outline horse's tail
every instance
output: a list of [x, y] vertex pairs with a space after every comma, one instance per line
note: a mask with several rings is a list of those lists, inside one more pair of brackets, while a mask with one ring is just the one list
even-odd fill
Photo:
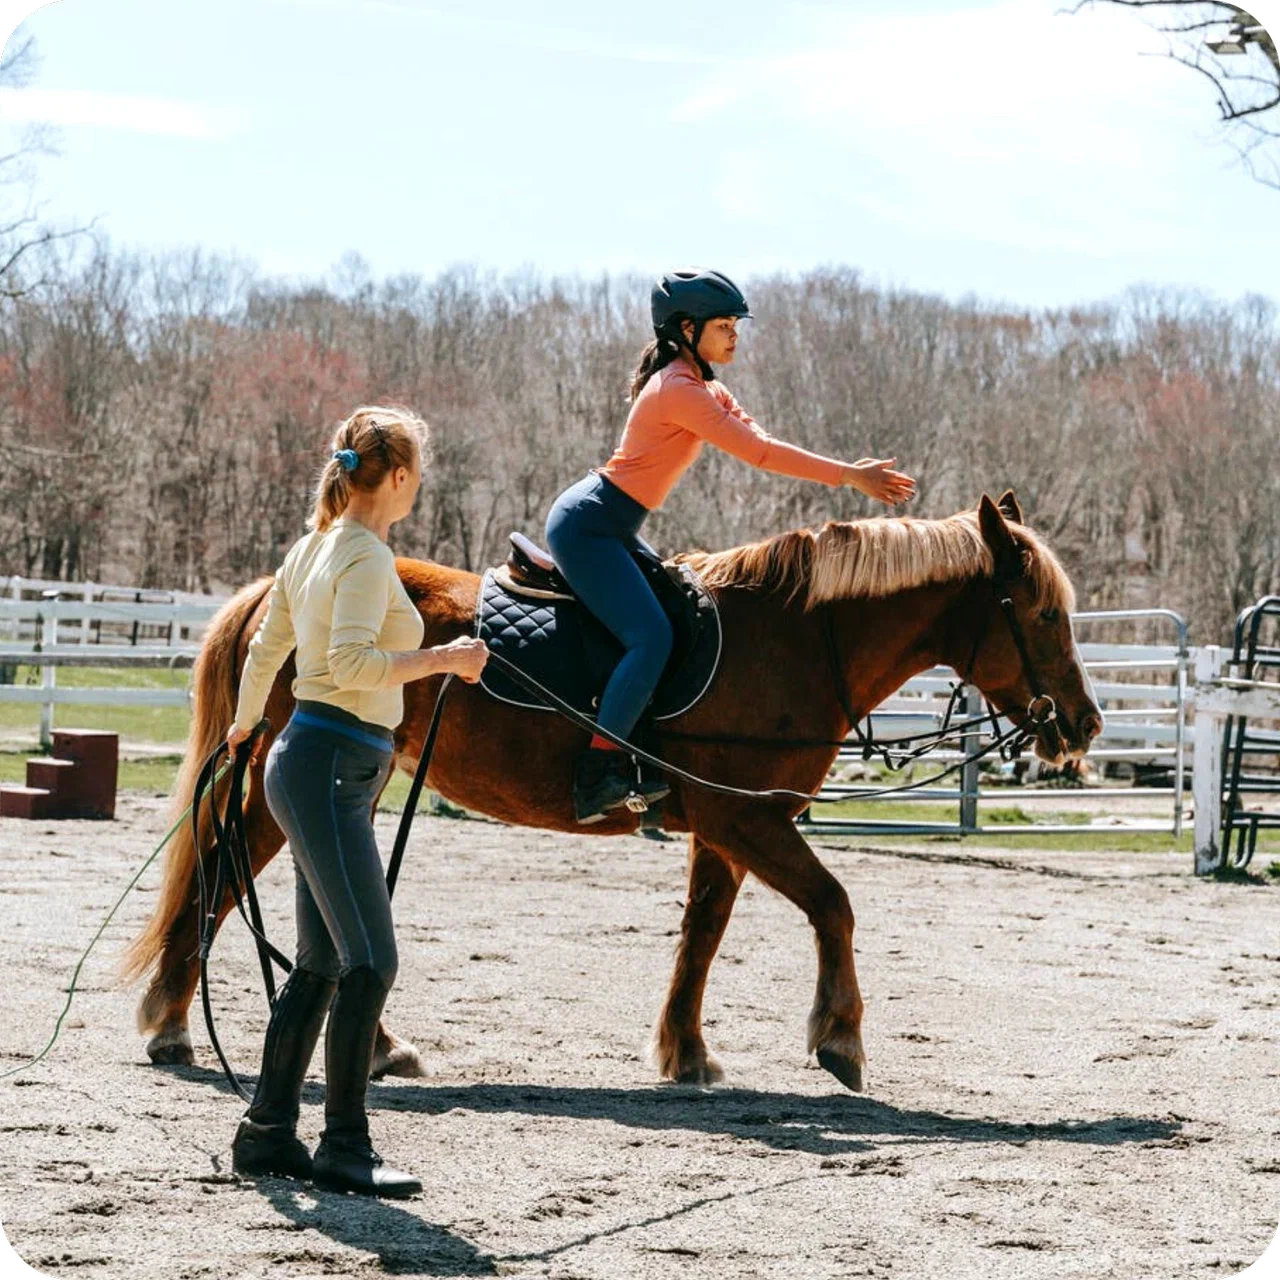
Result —
[[[246, 623], [272, 586], [273, 578], [263, 578], [241, 589], [219, 610], [210, 623], [193, 671], [193, 716], [186, 751], [171, 798], [169, 820], [172, 825], [192, 803], [197, 779], [205, 761], [222, 739], [234, 717], [237, 694], [237, 651]], [[165, 860], [163, 880], [155, 910], [139, 935], [129, 944], [120, 967], [123, 980], [136, 981], [152, 969], [161, 955], [173, 925], [191, 903], [197, 854], [189, 821], [181, 824], [171, 838]], [[163, 1012], [149, 1009], [150, 1000], [144, 1000], [137, 1013], [141, 1032], [149, 1031], [151, 1018]]]

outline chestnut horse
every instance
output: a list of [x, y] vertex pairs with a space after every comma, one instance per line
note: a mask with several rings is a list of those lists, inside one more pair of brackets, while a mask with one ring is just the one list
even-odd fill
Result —
[[[702, 777], [751, 789], [817, 790], [851, 727], [847, 712], [863, 717], [914, 674], [942, 663], [965, 675], [1014, 723], [1026, 723], [1035, 683], [1056, 702], [1057, 720], [1036, 728], [1036, 752], [1051, 762], [1082, 755], [1103, 724], [1076, 654], [1070, 620], [1072, 587], [1052, 553], [1024, 524], [1016, 499], [1010, 494], [944, 520], [889, 518], [827, 523], [819, 532], [795, 531], [734, 550], [683, 556], [715, 593], [724, 631], [720, 669], [707, 695], [660, 736], [659, 750], [667, 761]], [[813, 853], [793, 822], [803, 804], [727, 797], [674, 779], [663, 825], [689, 833], [688, 895], [672, 980], [655, 1035], [656, 1067], [666, 1079], [707, 1083], [723, 1078], [703, 1039], [701, 1010], [705, 981], [745, 874], [752, 873], [803, 910], [815, 930], [818, 958], [817, 990], [808, 1024], [808, 1047], [848, 1088], [861, 1089], [865, 1062], [860, 1027], [863, 1007], [853, 963], [854, 916], [845, 890]], [[631, 832], [638, 818], [625, 810], [585, 830], [575, 824], [570, 785], [572, 760], [584, 745], [584, 732], [556, 715], [507, 705], [474, 686], [457, 684], [449, 696], [428, 778], [429, 786], [451, 802], [513, 824], [604, 836]], [[126, 972], [152, 977], [137, 1014], [156, 1062], [193, 1062], [186, 1016], [198, 979], [195, 851], [186, 825], [171, 844], [155, 914], [131, 947]], [[194, 724], [174, 800], [178, 811], [190, 803], [196, 773], [232, 720], [239, 671], [272, 581], [266, 578], [243, 589], [213, 619], [196, 666]], [[399, 559], [401, 580], [424, 618], [426, 646], [472, 632], [479, 578], [432, 562]], [[442, 676], [406, 686], [404, 718], [395, 739], [397, 767], [415, 771]], [[285, 843], [264, 802], [261, 760], [252, 770], [244, 815], [255, 875]], [[420, 1074], [417, 1050], [382, 1029], [375, 1066], [378, 1073]], [[292, 708], [292, 658], [277, 677], [265, 712], [272, 725], [283, 726]], [[1011, 597], [1025, 646], [1025, 661], [996, 596], [997, 580]]]

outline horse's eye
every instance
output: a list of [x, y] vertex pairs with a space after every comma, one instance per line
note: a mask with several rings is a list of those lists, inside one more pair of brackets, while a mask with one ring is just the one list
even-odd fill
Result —
[[1041, 620], [1047, 624], [1054, 624], [1058, 622], [1060, 618], [1060, 611], [1055, 608], [1049, 608], [1042, 611], [1040, 615]]

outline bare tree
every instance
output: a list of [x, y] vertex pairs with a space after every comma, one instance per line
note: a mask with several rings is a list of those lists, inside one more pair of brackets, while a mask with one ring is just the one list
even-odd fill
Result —
[[1168, 41], [1168, 56], [1202, 75], [1213, 85], [1221, 120], [1229, 143], [1236, 149], [1252, 178], [1280, 190], [1280, 112], [1280, 55], [1273, 37], [1248, 10], [1226, 0], [1080, 0], [1068, 12], [1077, 13], [1100, 2], [1148, 12]]
[[[83, 227], [57, 228], [42, 221], [40, 209], [34, 198], [36, 157], [54, 153], [53, 134], [47, 126], [33, 125], [15, 131], [0, 155], [0, 299], [18, 299], [44, 282], [41, 271], [32, 272], [30, 268], [40, 249], [60, 240], [75, 236], [87, 229]], [[34, 37], [26, 37], [0, 53], [0, 88], [18, 89], [32, 83], [39, 62]]]

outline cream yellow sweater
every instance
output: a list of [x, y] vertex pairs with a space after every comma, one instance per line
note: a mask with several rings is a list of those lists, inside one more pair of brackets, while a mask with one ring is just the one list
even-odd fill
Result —
[[361, 523], [342, 517], [323, 533], [311, 531], [292, 546], [276, 576], [266, 615], [251, 642], [240, 682], [235, 724], [249, 730], [260, 720], [277, 671], [295, 648], [297, 675], [291, 687], [296, 699], [325, 702], [348, 711], [367, 722], [395, 729], [403, 717], [403, 685], [389, 683], [392, 653], [418, 649], [423, 638], [423, 620], [399, 581], [391, 548]]

